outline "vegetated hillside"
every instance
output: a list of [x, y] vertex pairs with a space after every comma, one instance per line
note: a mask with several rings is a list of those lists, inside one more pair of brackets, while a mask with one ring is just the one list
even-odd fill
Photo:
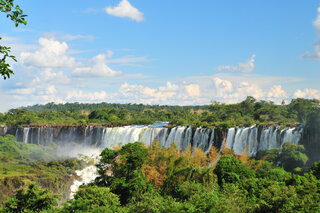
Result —
[[98, 109], [108, 108], [115, 109], [120, 109], [118, 110], [125, 109], [131, 111], [139, 112], [143, 111], [147, 109], [158, 111], [158, 110], [175, 111], [178, 109], [189, 110], [191, 109], [196, 110], [207, 110], [209, 109], [209, 105], [197, 106], [185, 106], [155, 105], [133, 104], [129, 104], [107, 103], [104, 102], [100, 103], [80, 103], [76, 102], [74, 103], [56, 104], [52, 102], [44, 105], [36, 105], [24, 107], [21, 107], [21, 109], [25, 109], [29, 111], [38, 112], [44, 111], [45, 110], [64, 111], [66, 110], [78, 112], [85, 111], [91, 112]]
[[[188, 125], [213, 127], [250, 126], [254, 124], [273, 125], [295, 125], [299, 123], [306, 123], [309, 115], [319, 110], [319, 100], [297, 99], [293, 99], [289, 105], [277, 105], [272, 102], [266, 101], [256, 101], [253, 97], [249, 97], [245, 100], [236, 104], [223, 104], [214, 102], [209, 106], [188, 106], [184, 107], [176, 106], [157, 106], [128, 104], [124, 105], [118, 104], [108, 104], [104, 103], [98, 104], [81, 104], [77, 103], [69, 104], [55, 104], [37, 105], [30, 107], [19, 109], [13, 109], [3, 114], [0, 113], [0, 123], [13, 126], [28, 125], [80, 125], [99, 124], [112, 125], [110, 126], [137, 124], [149, 124], [158, 121], [169, 121], [173, 125]], [[100, 107], [102, 109], [95, 109]]]
[[[183, 152], [173, 145], [169, 148], [162, 148], [156, 143], [151, 147], [147, 148], [140, 142], [125, 145], [120, 149], [113, 150], [106, 148], [101, 154], [101, 161], [97, 166], [100, 174], [93, 183], [80, 187], [74, 198], [67, 202], [61, 207], [56, 207], [53, 196], [49, 193], [31, 185], [27, 191], [20, 191], [7, 202], [3, 206], [2, 212], [21, 212], [36, 209], [38, 213], [43, 210], [49, 210], [49, 212], [200, 212], [320, 212], [320, 194], [319, 190], [320, 182], [320, 163], [315, 163], [311, 169], [303, 171], [299, 166], [305, 164], [306, 158], [303, 152], [303, 147], [288, 143], [285, 144], [281, 153], [277, 150], [272, 150], [268, 153], [261, 154], [261, 160], [250, 159], [247, 155], [237, 156], [227, 149], [222, 149], [221, 156], [213, 146], [207, 156], [199, 149], [191, 150], [190, 146]], [[45, 205], [37, 205], [41, 202]], [[41, 194], [46, 196], [35, 196]]]
[[19, 188], [27, 185], [28, 183], [33, 182], [62, 196], [68, 195], [69, 188], [75, 176], [71, 176], [76, 169], [80, 169], [84, 166], [84, 162], [74, 159], [67, 159], [63, 160], [56, 157], [57, 149], [56, 145], [44, 146], [40, 146], [32, 144], [25, 144], [20, 142], [16, 142], [13, 135], [8, 135], [4, 137], [0, 137], [0, 203], [4, 202], [8, 196], [13, 194]]

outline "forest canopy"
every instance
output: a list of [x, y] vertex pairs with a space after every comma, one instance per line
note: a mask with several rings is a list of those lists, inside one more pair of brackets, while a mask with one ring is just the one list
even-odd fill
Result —
[[249, 96], [244, 101], [234, 104], [226, 104], [217, 102], [213, 102], [209, 105], [197, 106], [179, 106], [131, 104], [124, 104], [102, 103], [93, 104], [85, 103], [74, 103], [58, 104], [50, 103], [43, 105], [37, 105], [12, 109], [5, 113], [0, 115], [0, 123], [14, 126], [29, 125], [92, 125], [96, 124], [117, 126], [135, 124], [150, 124], [156, 122], [167, 121], [174, 125], [188, 125], [213, 127], [250, 126], [255, 124], [268, 125], [278, 125], [282, 126], [295, 125], [301, 123], [305, 123], [309, 120], [314, 119], [315, 116], [309, 117], [313, 114], [318, 114], [320, 101], [315, 99], [293, 99], [291, 103], [278, 105], [270, 101], [257, 100]]

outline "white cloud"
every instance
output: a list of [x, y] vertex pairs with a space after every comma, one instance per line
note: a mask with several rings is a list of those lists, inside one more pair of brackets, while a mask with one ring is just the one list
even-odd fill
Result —
[[57, 92], [57, 91], [54, 85], [49, 85], [47, 88], [46, 93], [49, 94], [53, 94]]
[[66, 100], [71, 101], [81, 101], [85, 102], [92, 101], [105, 101], [107, 97], [107, 93], [105, 91], [95, 92], [91, 92], [80, 90], [72, 90], [67, 92]]
[[288, 99], [287, 98], [287, 93], [283, 90], [281, 85], [273, 85], [267, 94], [268, 101], [269, 100], [270, 100], [278, 104], [282, 102], [282, 100]]
[[317, 40], [314, 44], [314, 52], [307, 52], [301, 56], [301, 58], [306, 59], [311, 59], [320, 60], [320, 7], [318, 7], [317, 10], [318, 12], [316, 20], [313, 23], [314, 28], [317, 36]]
[[72, 73], [74, 75], [84, 77], [117, 77], [122, 75], [122, 72], [113, 70], [106, 64], [106, 57], [109, 56], [104, 54], [100, 54], [96, 56], [92, 59], [92, 60], [94, 64], [93, 66], [87, 67], [79, 67], [73, 70]]
[[17, 89], [10, 91], [13, 93], [15, 93], [21, 95], [29, 95], [33, 93], [34, 91], [35, 93], [35, 88], [20, 88], [22, 89]]
[[107, 52], [106, 57], [109, 58], [114, 54], [113, 51], [109, 50], [107, 50]]
[[177, 104], [182, 105], [187, 102], [191, 104], [197, 102], [199, 96], [201, 96], [200, 91], [200, 86], [196, 84], [183, 84], [179, 85], [171, 83], [172, 82], [167, 82], [165, 86], [161, 86], [157, 88], [152, 88], [142, 85], [131, 85], [127, 83], [122, 84], [119, 90], [121, 96], [127, 100], [131, 102], [137, 103], [152, 104]]
[[[216, 99], [223, 102], [228, 103], [236, 103], [243, 100], [248, 96], [252, 96], [257, 99], [259, 99], [264, 98], [266, 93], [257, 85], [246, 82], [234, 82], [234, 84], [230, 81], [228, 80], [224, 80], [217, 77], [213, 78], [215, 89], [215, 93], [212, 99]], [[233, 85], [235, 84], [239, 84], [237, 85]]]
[[227, 80], [223, 80], [219, 78], [217, 78], [217, 77], [213, 79], [216, 91], [216, 96], [219, 97], [223, 97], [227, 95], [229, 93], [233, 91], [233, 87], [231, 82]]
[[127, 57], [112, 59], [108, 59], [107, 62], [110, 63], [114, 63], [127, 64], [139, 62], [144, 62], [148, 61], [147, 57], [145, 56], [141, 57], [127, 56]]
[[197, 97], [195, 96], [200, 96], [200, 89], [199, 85], [195, 84], [190, 84], [185, 86], [184, 86], [186, 91], [189, 96], [193, 96]]
[[65, 67], [73, 67], [76, 65], [75, 58], [67, 56], [67, 51], [69, 47], [68, 46], [66, 42], [62, 42], [58, 41], [53, 38], [49, 38], [41, 37], [38, 41], [40, 46], [37, 51], [33, 52], [22, 52], [20, 56], [22, 64], [33, 67], [50, 67], [54, 68]]
[[60, 84], [68, 84], [72, 81], [67, 77], [69, 76], [64, 75], [62, 71], [54, 72], [53, 72], [51, 68], [47, 68], [39, 73], [38, 77], [35, 78], [34, 81], [39, 82], [48, 82]]
[[136, 8], [132, 6], [128, 0], [121, 0], [121, 1], [117, 6], [113, 7], [106, 7], [105, 10], [109, 15], [112, 15], [118, 17], [125, 18], [129, 18], [134, 20], [138, 22], [140, 22], [144, 20], [143, 13], [141, 12]]
[[294, 93], [293, 97], [295, 98], [299, 98], [316, 99], [320, 99], [320, 91], [316, 89], [312, 89], [306, 88], [305, 90], [301, 90], [299, 89]]
[[256, 99], [260, 99], [264, 98], [265, 94], [265, 93], [258, 85], [247, 83], [249, 82], [241, 82], [240, 86], [237, 88], [235, 92], [230, 95], [231, 99], [233, 99], [233, 102], [238, 102], [244, 100], [247, 96], [251, 96], [255, 98]]
[[215, 70], [220, 71], [240, 72], [245, 73], [249, 73], [253, 71], [255, 67], [255, 59], [256, 55], [252, 55], [246, 62], [241, 62], [236, 66], [226, 65], [222, 65], [215, 68]]

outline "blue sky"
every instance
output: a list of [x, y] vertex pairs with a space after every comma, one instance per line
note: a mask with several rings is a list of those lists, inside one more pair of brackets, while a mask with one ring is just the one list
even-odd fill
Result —
[[259, 99], [269, 100], [279, 103], [283, 100], [289, 101], [293, 98], [301, 97], [308, 98], [320, 98], [320, 61], [320, 23], [319, 0], [302, 1], [298, 0], [267, 1], [245, 0], [203, 0], [193, 1], [189, 0], [161, 1], [131, 0], [77, 1], [45, 1], [25, 0], [18, 3], [27, 15], [28, 25], [15, 28], [13, 23], [0, 13], [0, 34], [3, 38], [0, 45], [10, 45], [19, 62], [12, 64], [15, 74], [10, 80], [0, 80], [0, 112], [18, 106], [51, 102], [102, 102], [193, 105], [198, 104], [209, 104], [212, 100], [228, 103], [239, 102], [249, 95]]

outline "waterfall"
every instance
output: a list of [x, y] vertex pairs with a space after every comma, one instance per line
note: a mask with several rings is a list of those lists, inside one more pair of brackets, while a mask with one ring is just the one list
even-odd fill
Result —
[[214, 129], [201, 128], [197, 128], [194, 135], [193, 140], [193, 147], [198, 148], [202, 148], [202, 150], [206, 153], [207, 153], [211, 150], [210, 149], [214, 142]]
[[[194, 148], [200, 148], [207, 154], [213, 145], [220, 151], [223, 147], [223, 139], [220, 135], [225, 135], [221, 130], [218, 130], [200, 127], [193, 130], [191, 126], [180, 126], [169, 128], [161, 124], [147, 126], [137, 125], [118, 127], [97, 127], [93, 126], [77, 127], [29, 127], [17, 128], [15, 134], [16, 140], [26, 143], [32, 143], [41, 145], [45, 145], [51, 142], [61, 145], [61, 154], [65, 156], [75, 156], [79, 153], [88, 153], [90, 149], [95, 147], [100, 149], [109, 148], [113, 149], [116, 145], [123, 145], [135, 142], [142, 142], [149, 147], [153, 142], [158, 141], [162, 147], [170, 147], [172, 143], [184, 150], [190, 145]], [[282, 130], [278, 127], [273, 126], [265, 128], [264, 126], [254, 126], [250, 127], [235, 127], [229, 128], [226, 132], [226, 146], [235, 152], [235, 154], [240, 155], [246, 150], [249, 156], [255, 156], [258, 151], [262, 150], [282, 147], [283, 143], [288, 141], [295, 144], [299, 144], [303, 133], [303, 127], [287, 128]], [[96, 167], [92, 165], [76, 172], [79, 178], [72, 183], [71, 190], [71, 198], [74, 194], [80, 185], [90, 182], [96, 178], [97, 172]]]
[[[72, 199], [80, 186], [84, 184], [87, 184], [93, 181], [98, 175], [98, 171], [96, 166], [94, 165], [95, 164], [99, 162], [99, 153], [97, 153], [91, 156], [94, 162], [95, 163], [92, 165], [90, 165], [80, 170], [76, 170], [75, 172], [79, 178], [74, 180], [70, 188], [70, 196], [69, 194], [70, 199]], [[88, 161], [87, 163], [89, 163]]]
[[302, 136], [303, 128], [301, 127], [290, 128], [286, 128], [280, 131], [280, 127], [271, 126], [267, 128], [253, 126], [249, 127], [243, 128], [245, 127], [232, 128], [228, 129], [226, 142], [226, 146], [235, 152], [235, 154], [241, 155], [246, 149], [250, 156], [255, 156], [259, 150], [267, 150], [275, 148], [281, 148], [284, 142], [290, 142], [295, 144], [299, 144], [299, 142]]
[[28, 139], [30, 128], [31, 127], [26, 127], [24, 128], [23, 129], [23, 139], [22, 139], [24, 143], [28, 143]]
[[229, 128], [227, 133], [226, 146], [228, 148], [232, 149], [233, 147], [234, 140], [235, 136], [236, 130], [235, 128]]
[[298, 145], [299, 142], [301, 138], [303, 129], [301, 128], [302, 129], [291, 128], [287, 128], [283, 130], [283, 135], [281, 143], [281, 147], [285, 142], [290, 142], [294, 144]]
[[188, 147], [191, 142], [190, 131], [191, 127], [180, 126], [172, 128], [165, 142], [164, 146], [168, 148], [169, 147], [170, 147], [172, 143], [174, 143], [178, 146], [177, 147], [185, 148]]
[[[220, 151], [222, 148], [222, 139], [215, 139], [215, 130], [201, 127], [197, 128], [193, 131], [191, 126], [179, 126], [171, 128], [165, 127], [161, 124], [144, 126], [142, 125], [136, 125], [120, 127], [97, 127], [93, 126], [79, 127], [25, 127], [16, 129], [15, 139], [26, 143], [45, 145], [51, 142], [61, 145], [73, 143], [88, 147], [97, 147], [101, 149], [108, 148], [113, 148], [118, 145], [123, 145], [135, 142], [142, 142], [148, 146], [157, 141], [164, 147], [170, 147], [172, 143], [184, 150], [190, 145], [195, 148], [200, 148], [207, 154], [213, 145]], [[290, 142], [298, 145], [303, 133], [303, 127], [300, 126], [292, 128], [287, 128], [280, 130], [280, 127], [272, 126], [266, 128], [262, 126], [254, 126], [250, 127], [233, 127], [228, 129], [226, 133], [226, 146], [240, 156], [246, 150], [250, 156], [255, 156], [259, 150], [266, 150], [274, 148], [281, 148], [284, 142]]]

